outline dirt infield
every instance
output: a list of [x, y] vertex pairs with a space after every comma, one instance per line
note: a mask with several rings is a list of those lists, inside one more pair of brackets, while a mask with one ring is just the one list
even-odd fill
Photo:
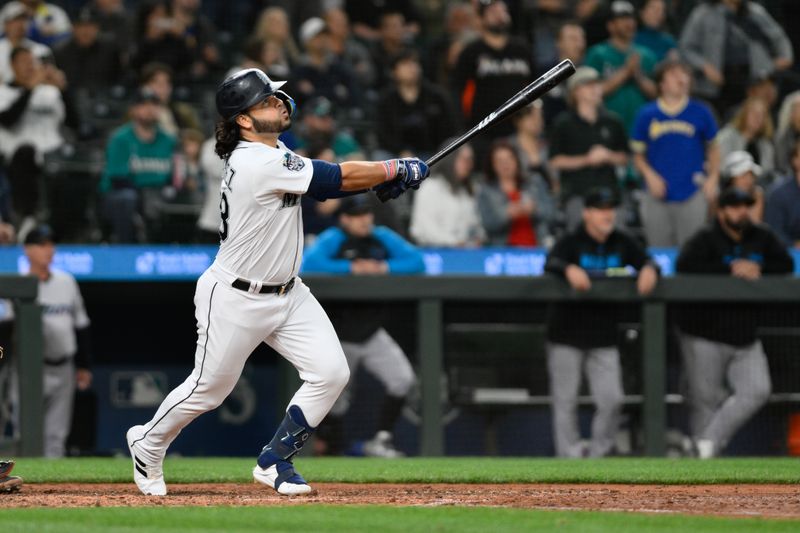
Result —
[[739, 517], [800, 518], [800, 489], [791, 485], [713, 485], [691, 486], [665, 485], [629, 485], [465, 484], [314, 484], [317, 493], [307, 496], [289, 498], [280, 496], [262, 485], [252, 484], [175, 484], [169, 487], [170, 495], [159, 498], [141, 496], [133, 484], [26, 484], [20, 492], [0, 495], [0, 508], [42, 507], [173, 506], [325, 504], [340, 505], [373, 504], [400, 506], [487, 506], [535, 509], [627, 511], [662, 513], [680, 513]]

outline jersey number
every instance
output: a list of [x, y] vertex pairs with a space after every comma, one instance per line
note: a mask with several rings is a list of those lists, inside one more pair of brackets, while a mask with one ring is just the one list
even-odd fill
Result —
[[229, 204], [225, 193], [221, 193], [220, 208], [221, 222], [219, 231], [220, 241], [223, 242], [227, 239], [228, 233]]

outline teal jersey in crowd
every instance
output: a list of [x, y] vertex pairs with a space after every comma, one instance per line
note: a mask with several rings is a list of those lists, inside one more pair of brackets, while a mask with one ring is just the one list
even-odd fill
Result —
[[[657, 61], [655, 55], [649, 50], [634, 43], [628, 51], [622, 51], [613, 46], [608, 42], [603, 42], [591, 47], [586, 54], [585, 65], [593, 68], [600, 73], [601, 78], [606, 79], [624, 65], [629, 52], [635, 52], [640, 55], [642, 73], [651, 77]], [[648, 100], [633, 79], [630, 79], [611, 94], [606, 95], [605, 102], [606, 108], [618, 114], [622, 120], [628, 133], [632, 131], [636, 116], [639, 110]]]
[[136, 137], [132, 124], [128, 123], [115, 130], [110, 137], [106, 150], [106, 166], [100, 184], [101, 191], [108, 191], [111, 187], [111, 178], [127, 177], [136, 188], [161, 187], [168, 184], [171, 178], [173, 153], [176, 146], [176, 138], [164, 132], [159, 128], [153, 141], [148, 143], [143, 142]]

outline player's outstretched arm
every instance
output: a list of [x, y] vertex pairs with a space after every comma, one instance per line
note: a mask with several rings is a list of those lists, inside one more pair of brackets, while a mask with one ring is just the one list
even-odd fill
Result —
[[387, 182], [396, 180], [403, 183], [406, 188], [418, 188], [419, 184], [430, 174], [427, 165], [419, 159], [409, 158], [405, 159], [394, 159], [377, 162], [355, 161], [341, 163], [342, 178], [341, 191], [355, 191], [369, 189]]

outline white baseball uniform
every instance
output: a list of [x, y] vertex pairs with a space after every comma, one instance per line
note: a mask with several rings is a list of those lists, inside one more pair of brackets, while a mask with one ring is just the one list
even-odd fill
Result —
[[[240, 141], [227, 162], [221, 187], [221, 245], [215, 261], [197, 282], [195, 301], [198, 334], [194, 369], [190, 376], [167, 396], [151, 421], [144, 425], [142, 435], [134, 440], [142, 460], [156, 464], [162, 460], [169, 445], [184, 427], [197, 416], [217, 407], [233, 389], [250, 354], [261, 342], [265, 342], [293, 364], [304, 382], [289, 404], [301, 408], [309, 425], [314, 428], [323, 420], [349, 380], [349, 369], [333, 326], [318, 302], [297, 276], [303, 253], [303, 235], [300, 198], [308, 189], [313, 173], [312, 161], [290, 152], [281, 142], [276, 149], [260, 143]], [[285, 292], [262, 293], [262, 287], [275, 287], [287, 284]]]

